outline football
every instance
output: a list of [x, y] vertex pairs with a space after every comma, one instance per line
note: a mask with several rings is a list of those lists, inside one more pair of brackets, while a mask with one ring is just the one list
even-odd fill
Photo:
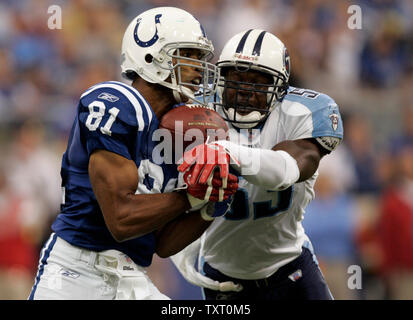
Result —
[[184, 152], [194, 147], [199, 144], [206, 142], [208, 137], [209, 142], [220, 140], [225, 140], [227, 137], [228, 127], [223, 118], [215, 111], [213, 109], [196, 104], [189, 104], [187, 105], [181, 105], [174, 108], [169, 111], [162, 117], [159, 128], [166, 129], [171, 133], [172, 139], [172, 144], [173, 148], [181, 148]]

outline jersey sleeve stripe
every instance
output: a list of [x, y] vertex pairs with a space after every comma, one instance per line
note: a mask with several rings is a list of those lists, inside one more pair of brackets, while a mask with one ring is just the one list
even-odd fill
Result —
[[143, 102], [144, 105], [146, 109], [148, 117], [149, 117], [149, 122], [153, 121], [152, 120], [152, 116], [153, 112], [151, 107], [150, 107], [148, 102], [146, 100], [140, 93], [137, 89], [133, 87], [121, 82], [115, 81], [109, 81], [109, 83], [117, 84], [120, 85], [131, 92], [136, 95], [139, 101]]
[[143, 116], [143, 110], [141, 106], [143, 103], [133, 94], [122, 86], [116, 83], [112, 83], [107, 82], [100, 84], [93, 87], [89, 90], [82, 94], [81, 98], [85, 97], [93, 91], [97, 89], [104, 88], [111, 88], [116, 90], [123, 94], [132, 104], [135, 109], [136, 117], [138, 125], [138, 131], [143, 131], [144, 127], [145, 129], [145, 124]]

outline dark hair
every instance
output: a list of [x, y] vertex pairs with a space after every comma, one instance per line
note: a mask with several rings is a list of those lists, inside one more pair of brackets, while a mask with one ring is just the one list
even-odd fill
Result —
[[134, 81], [139, 77], [138, 75], [135, 71], [131, 70], [127, 70], [125, 73], [125, 75], [129, 80]]

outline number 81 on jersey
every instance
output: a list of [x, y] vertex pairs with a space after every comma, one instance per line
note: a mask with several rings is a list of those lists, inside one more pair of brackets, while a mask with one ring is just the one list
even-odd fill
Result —
[[[91, 131], [96, 131], [100, 124], [105, 113], [106, 107], [104, 102], [95, 100], [88, 105], [89, 113], [85, 124], [87, 128]], [[110, 115], [103, 127], [100, 127], [100, 131], [104, 134], [111, 136], [112, 132], [110, 130], [120, 110], [116, 107], [112, 107], [108, 112]]]

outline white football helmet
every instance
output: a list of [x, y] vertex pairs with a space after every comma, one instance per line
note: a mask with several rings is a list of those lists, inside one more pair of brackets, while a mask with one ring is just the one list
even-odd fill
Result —
[[[214, 103], [217, 108], [223, 108], [225, 116], [225, 120], [232, 122], [234, 126], [241, 128], [250, 128], [254, 127], [264, 120], [275, 107], [283, 98], [287, 92], [290, 72], [290, 58], [287, 50], [285, 46], [277, 37], [270, 33], [259, 29], [251, 29], [237, 34], [230, 39], [224, 47], [217, 63], [220, 73], [220, 80], [218, 84], [217, 92], [219, 97], [219, 102]], [[271, 85], [236, 81], [231, 81], [226, 78], [226, 73], [229, 68], [242, 72], [247, 72], [250, 70], [255, 70], [269, 75], [274, 79]], [[252, 106], [248, 103], [240, 103], [238, 99], [238, 91], [248, 92], [250, 98], [255, 93], [267, 93], [267, 105], [259, 108]], [[236, 97], [230, 101], [226, 97], [226, 89], [231, 89], [236, 90]], [[243, 110], [244, 116], [236, 111]], [[246, 111], [250, 111], [249, 113], [245, 114]]]
[[[207, 37], [203, 28], [199, 21], [186, 11], [173, 7], [158, 7], [146, 11], [134, 18], [125, 31], [122, 44], [122, 60], [121, 64], [122, 74], [127, 79], [132, 80], [138, 75], [148, 82], [162, 85], [172, 89], [176, 102], [181, 102], [181, 94], [198, 103], [205, 104], [209, 101], [209, 97], [215, 93], [219, 76], [216, 65], [208, 62], [213, 56], [214, 47]], [[194, 62], [202, 77], [190, 82], [184, 82], [181, 76], [181, 66], [187, 66], [194, 67]], [[184, 48], [200, 49], [201, 59], [193, 59], [181, 56], [179, 51]], [[175, 57], [176, 63], [172, 59]]]

